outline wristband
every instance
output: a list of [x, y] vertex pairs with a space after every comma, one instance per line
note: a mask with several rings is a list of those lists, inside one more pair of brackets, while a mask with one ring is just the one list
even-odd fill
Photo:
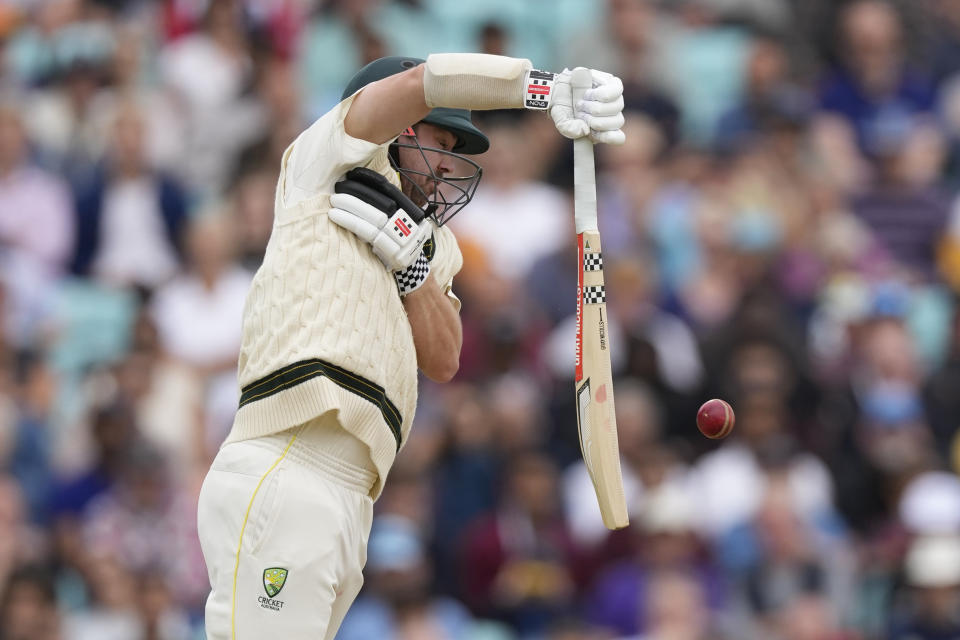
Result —
[[394, 276], [396, 280], [400, 296], [404, 297], [422, 286], [429, 275], [430, 271], [430, 263], [422, 251], [417, 260], [407, 268], [394, 272]]

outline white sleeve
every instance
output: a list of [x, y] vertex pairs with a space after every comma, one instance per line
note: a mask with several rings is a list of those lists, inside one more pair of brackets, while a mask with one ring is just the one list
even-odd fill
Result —
[[323, 193], [332, 193], [333, 184], [352, 168], [365, 165], [379, 151], [388, 147], [390, 142], [378, 144], [349, 136], [344, 129], [344, 120], [356, 95], [354, 94], [341, 102], [299, 135], [285, 154], [281, 178], [283, 189], [284, 205], [290, 207], [301, 201]]
[[454, 306], [458, 313], [460, 312], [462, 305], [461, 301], [456, 294], [452, 291], [452, 280], [442, 287], [445, 294], [452, 302]]

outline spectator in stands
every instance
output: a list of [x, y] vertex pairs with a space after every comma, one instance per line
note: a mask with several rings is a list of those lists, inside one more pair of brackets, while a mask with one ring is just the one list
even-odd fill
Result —
[[[426, 640], [454, 640], [473, 637], [481, 632], [481, 627], [462, 604], [450, 598], [432, 596], [430, 589], [431, 566], [424, 545], [412, 523], [399, 516], [386, 515], [379, 518], [371, 531], [366, 570], [367, 590], [349, 610], [337, 635], [338, 640], [360, 640], [368, 638], [381, 638], [385, 640], [421, 639]], [[484, 624], [483, 636], [495, 640], [504, 640], [511, 636], [505, 628]]]
[[65, 178], [76, 189], [94, 177], [96, 168], [106, 149], [111, 99], [108, 85], [108, 69], [113, 46], [111, 32], [101, 34], [109, 41], [76, 59], [59, 62], [52, 86], [46, 91], [34, 92], [30, 97], [24, 116], [27, 128], [36, 145], [39, 158], [49, 167]]
[[444, 437], [433, 474], [435, 490], [434, 537], [437, 546], [435, 571], [442, 586], [452, 593], [457, 586], [456, 566], [460, 540], [466, 528], [477, 518], [495, 508], [497, 503], [497, 481], [501, 470], [502, 460], [498, 454], [494, 426], [488, 415], [489, 396], [483, 389], [471, 384], [457, 384], [441, 395], [442, 405], [438, 409], [443, 421]]
[[857, 529], [866, 532], [879, 533], [892, 524], [896, 501], [906, 482], [915, 474], [936, 463], [936, 455], [932, 449], [932, 435], [926, 423], [919, 384], [922, 375], [913, 340], [901, 316], [891, 314], [893, 309], [873, 314], [858, 330], [854, 344], [854, 363], [850, 372], [848, 392], [849, 413], [843, 421], [844, 437], [829, 459], [836, 479], [838, 504], [849, 523]]
[[929, 32], [923, 44], [923, 62], [933, 80], [939, 85], [950, 82], [960, 69], [960, 4], [952, 0], [940, 0], [930, 5], [929, 14], [924, 16], [929, 22]]
[[43, 563], [49, 550], [46, 531], [30, 523], [22, 491], [17, 480], [5, 474], [0, 477], [0, 582], [4, 582], [17, 572], [19, 567], [25, 564], [38, 564]]
[[118, 401], [92, 410], [89, 419], [89, 427], [92, 453], [89, 465], [78, 472], [63, 475], [58, 481], [53, 502], [53, 512], [56, 517], [78, 517], [91, 501], [109, 489], [118, 479], [124, 466], [123, 462], [137, 435], [137, 430], [134, 413], [124, 401]]
[[709, 596], [704, 593], [704, 585], [697, 577], [683, 571], [664, 570], [652, 575], [649, 590], [644, 600], [650, 619], [646, 632], [636, 636], [639, 640], [670, 640], [674, 638], [682, 638], [692, 640], [721, 640], [729, 636], [723, 634], [708, 605]]
[[[960, 387], [960, 309], [955, 309], [950, 328], [950, 337], [948, 353], [942, 365], [926, 379], [924, 393], [924, 404], [934, 439], [936, 451], [940, 453], [942, 462], [949, 465], [952, 461], [951, 457], [954, 446], [960, 446], [960, 431], [957, 427], [957, 417], [960, 413], [960, 395], [953, 392]], [[960, 473], [960, 467], [954, 467], [954, 471]]]
[[188, 197], [182, 186], [170, 176], [156, 172], [145, 155], [143, 114], [131, 103], [118, 111], [112, 130], [110, 149], [96, 180], [77, 193], [77, 241], [73, 258], [73, 270], [77, 275], [94, 277], [108, 284], [120, 286], [140, 286], [151, 290], [172, 278], [180, 265], [181, 238], [188, 214]]
[[[510, 282], [522, 281], [536, 259], [564, 245], [569, 234], [570, 207], [566, 198], [557, 188], [539, 181], [535, 175], [536, 165], [525, 161], [523, 149], [530, 144], [528, 128], [525, 123], [526, 118], [522, 116], [503, 116], [484, 129], [491, 140], [490, 151], [477, 159], [484, 167], [484, 178], [471, 202], [470, 215], [457, 216], [450, 223], [460, 242], [479, 246], [494, 275]], [[492, 239], [487, 231], [490, 225], [513, 229], [512, 233]]]
[[928, 281], [936, 276], [936, 247], [946, 228], [949, 216], [950, 200], [938, 185], [944, 154], [943, 135], [935, 128], [910, 119], [905, 119], [890, 130], [875, 134], [875, 155], [876, 175], [873, 182], [864, 190], [854, 195], [850, 204], [852, 211], [872, 231], [882, 247], [892, 257], [896, 269], [904, 271], [906, 277]]
[[626, 94], [648, 92], [651, 97], [656, 96], [657, 104], [667, 105], [676, 110], [658, 90], [664, 78], [657, 75], [663, 56], [664, 35], [671, 30], [666, 16], [652, 4], [643, 0], [607, 0], [604, 4], [603, 19], [586, 32], [579, 31], [563, 49], [560, 55], [560, 64], [586, 66], [601, 65], [595, 68], [608, 68], [624, 81]]
[[260, 104], [247, 90], [254, 73], [249, 36], [245, 28], [245, 9], [238, 0], [212, 0], [207, 6], [201, 29], [169, 43], [162, 51], [158, 62], [161, 84], [175, 95], [180, 107], [179, 116], [186, 121], [186, 147], [179, 166], [179, 177], [195, 192], [207, 197], [220, 197], [226, 187], [233, 164], [232, 160], [239, 151], [263, 133], [264, 115]]
[[69, 191], [62, 179], [39, 168], [31, 162], [28, 143], [22, 120], [22, 105], [5, 99], [0, 105], [0, 254], [12, 254], [45, 274], [56, 275], [62, 273], [67, 264], [74, 234], [73, 209]]
[[240, 332], [239, 320], [252, 274], [235, 263], [234, 230], [225, 216], [218, 213], [212, 213], [192, 221], [185, 235], [185, 254], [186, 270], [157, 290], [150, 303], [152, 319], [157, 329], [160, 349], [170, 358], [188, 366], [204, 377], [235, 370]]
[[776, 620], [772, 626], [783, 640], [860, 640], [863, 636], [856, 630], [852, 629], [838, 617], [835, 606], [830, 602], [824, 593], [807, 593], [796, 596], [787, 602], [776, 616]]
[[248, 145], [238, 151], [229, 179], [230, 184], [234, 184], [245, 174], [260, 171], [275, 173], [281, 164], [283, 153], [307, 124], [304, 120], [300, 88], [297, 82], [296, 70], [291, 62], [275, 55], [260, 61], [255, 87], [257, 100], [262, 110], [263, 121], [258, 130], [258, 137], [250, 140]]
[[[724, 603], [725, 584], [704, 542], [697, 533], [695, 503], [687, 488], [674, 485], [662, 485], [649, 491], [643, 505], [632, 517], [633, 536], [636, 540], [632, 556], [614, 565], [598, 577], [586, 600], [585, 615], [592, 622], [622, 635], [648, 638], [671, 637], [669, 628], [676, 625], [682, 628], [687, 625], [698, 630], [682, 637], [700, 638], [706, 633], [711, 610], [717, 611]], [[689, 606], [687, 621], [678, 613]], [[670, 604], [671, 596], [678, 599]]]
[[22, 487], [29, 517], [32, 522], [47, 524], [50, 513], [49, 509], [53, 498], [54, 479], [51, 464], [54, 434], [52, 434], [54, 405], [57, 386], [55, 374], [48, 363], [43, 361], [37, 353], [23, 352], [18, 359], [17, 383], [16, 396], [19, 401], [17, 405], [18, 415], [11, 449], [2, 462]]
[[250, 272], [255, 272], [263, 260], [273, 223], [273, 210], [276, 182], [275, 170], [272, 166], [269, 170], [262, 169], [242, 173], [231, 190], [229, 208], [234, 219], [231, 225], [236, 229], [238, 259], [240, 264]]
[[141, 629], [136, 610], [136, 583], [132, 573], [117, 557], [104, 551], [92, 553], [88, 548], [85, 555], [84, 574], [89, 590], [90, 599], [83, 608], [66, 617], [64, 624], [67, 637], [83, 640], [119, 640], [137, 636]]
[[761, 638], [775, 635], [784, 613], [800, 599], [812, 598], [821, 600], [829, 606], [827, 620], [840, 620], [851, 604], [854, 581], [855, 557], [839, 521], [828, 513], [810, 515], [799, 501], [791, 480], [781, 468], [768, 472], [768, 484], [762, 503], [753, 517], [730, 531], [717, 547], [717, 556], [725, 566], [734, 585], [737, 597], [742, 599], [748, 613], [746, 629], [758, 622]]
[[195, 498], [187, 494], [182, 485], [185, 479], [172, 478], [169, 466], [154, 446], [142, 441], [127, 452], [120, 480], [109, 490], [93, 501], [83, 514], [83, 534], [91, 554], [108, 555], [116, 560], [124, 571], [140, 571], [159, 566], [174, 589], [178, 602], [194, 607], [202, 602], [206, 594], [203, 577], [205, 571], [196, 534]]
[[52, 579], [40, 565], [24, 565], [6, 580], [0, 605], [0, 636], [5, 640], [60, 640], [64, 638], [60, 612], [57, 607], [57, 595]]
[[947, 640], [960, 637], [960, 537], [955, 535], [919, 537], [912, 543], [905, 559], [906, 586], [908, 591], [902, 612], [894, 611], [892, 616], [892, 625], [886, 637], [892, 640]]
[[665, 43], [659, 63], [659, 77], [664, 79], [668, 93], [676, 102], [680, 112], [681, 139], [693, 145], [702, 147], [709, 144], [713, 137], [719, 118], [739, 101], [743, 86], [750, 41], [747, 33], [725, 21], [721, 6], [709, 0], [687, 0], [674, 4], [670, 9], [674, 16], [673, 29], [665, 28], [658, 34]]
[[138, 612], [143, 624], [143, 637], [152, 640], [179, 640], [191, 637], [191, 629], [187, 614], [177, 602], [174, 593], [174, 588], [167, 579], [162, 570], [154, 568], [138, 573], [136, 587]]
[[533, 634], [546, 629], [551, 620], [569, 610], [576, 596], [582, 553], [574, 543], [561, 515], [555, 465], [549, 457], [534, 450], [525, 450], [514, 454], [504, 466], [505, 472], [500, 503], [496, 509], [477, 520], [464, 536], [460, 569], [464, 599], [476, 615], [502, 620], [523, 634]]
[[645, 223], [646, 212], [651, 200], [664, 179], [663, 162], [669, 151], [668, 140], [662, 127], [648, 115], [637, 111], [626, 112], [623, 130], [628, 138], [623, 145], [607, 148], [597, 147], [599, 195], [598, 208], [604, 212], [603, 219], [598, 221], [604, 242], [604, 254], [616, 257], [635, 256], [647, 249], [650, 241], [646, 234]]
[[908, 66], [904, 46], [903, 24], [895, 4], [878, 0], [857, 0], [842, 9], [838, 28], [843, 64], [824, 81], [820, 96], [822, 110], [845, 118], [853, 127], [862, 150], [869, 154], [875, 153], [884, 136], [884, 132], [917, 115], [930, 115], [934, 107], [934, 88], [929, 79]]
[[149, 425], [152, 436], [166, 443], [183, 461], [190, 461], [199, 435], [210, 453], [215, 452], [229, 430], [239, 398], [236, 387], [236, 371], [241, 332], [240, 319], [253, 275], [235, 262], [235, 233], [224, 215], [216, 213], [194, 220], [186, 234], [186, 270], [158, 289], [150, 304], [150, 312], [158, 332], [159, 345], [165, 357], [161, 365], [165, 376], [183, 378], [183, 383], [205, 389], [199, 401], [206, 407], [207, 419], [200, 434], [195, 433], [194, 420], [166, 420], [166, 412], [155, 412]]

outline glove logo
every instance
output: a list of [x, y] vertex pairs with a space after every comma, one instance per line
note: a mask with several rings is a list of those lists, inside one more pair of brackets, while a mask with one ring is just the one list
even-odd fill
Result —
[[527, 95], [525, 101], [525, 107], [533, 109], [546, 109], [549, 104], [551, 89], [555, 79], [555, 74], [533, 69], [528, 74]]
[[412, 233], [409, 220], [404, 217], [399, 216], [394, 219], [394, 228], [398, 235], [402, 239], [408, 236]]
[[[536, 94], [540, 95], [545, 96], [549, 95], [550, 91], [550, 87], [546, 84], [540, 85], [538, 80], [533, 80], [532, 84], [528, 85], [528, 91], [530, 94]], [[530, 96], [534, 98], [534, 95]]]

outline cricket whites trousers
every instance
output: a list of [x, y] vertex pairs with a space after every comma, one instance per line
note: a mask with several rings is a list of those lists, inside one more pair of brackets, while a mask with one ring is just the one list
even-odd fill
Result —
[[207, 640], [248, 640], [267, 637], [304, 638], [332, 640], [363, 582], [362, 574], [373, 512], [370, 490], [376, 478], [366, 445], [343, 430], [330, 412], [301, 426], [273, 435], [223, 445], [204, 481], [199, 497], [198, 516], [199, 536], [212, 590], [205, 605]]

